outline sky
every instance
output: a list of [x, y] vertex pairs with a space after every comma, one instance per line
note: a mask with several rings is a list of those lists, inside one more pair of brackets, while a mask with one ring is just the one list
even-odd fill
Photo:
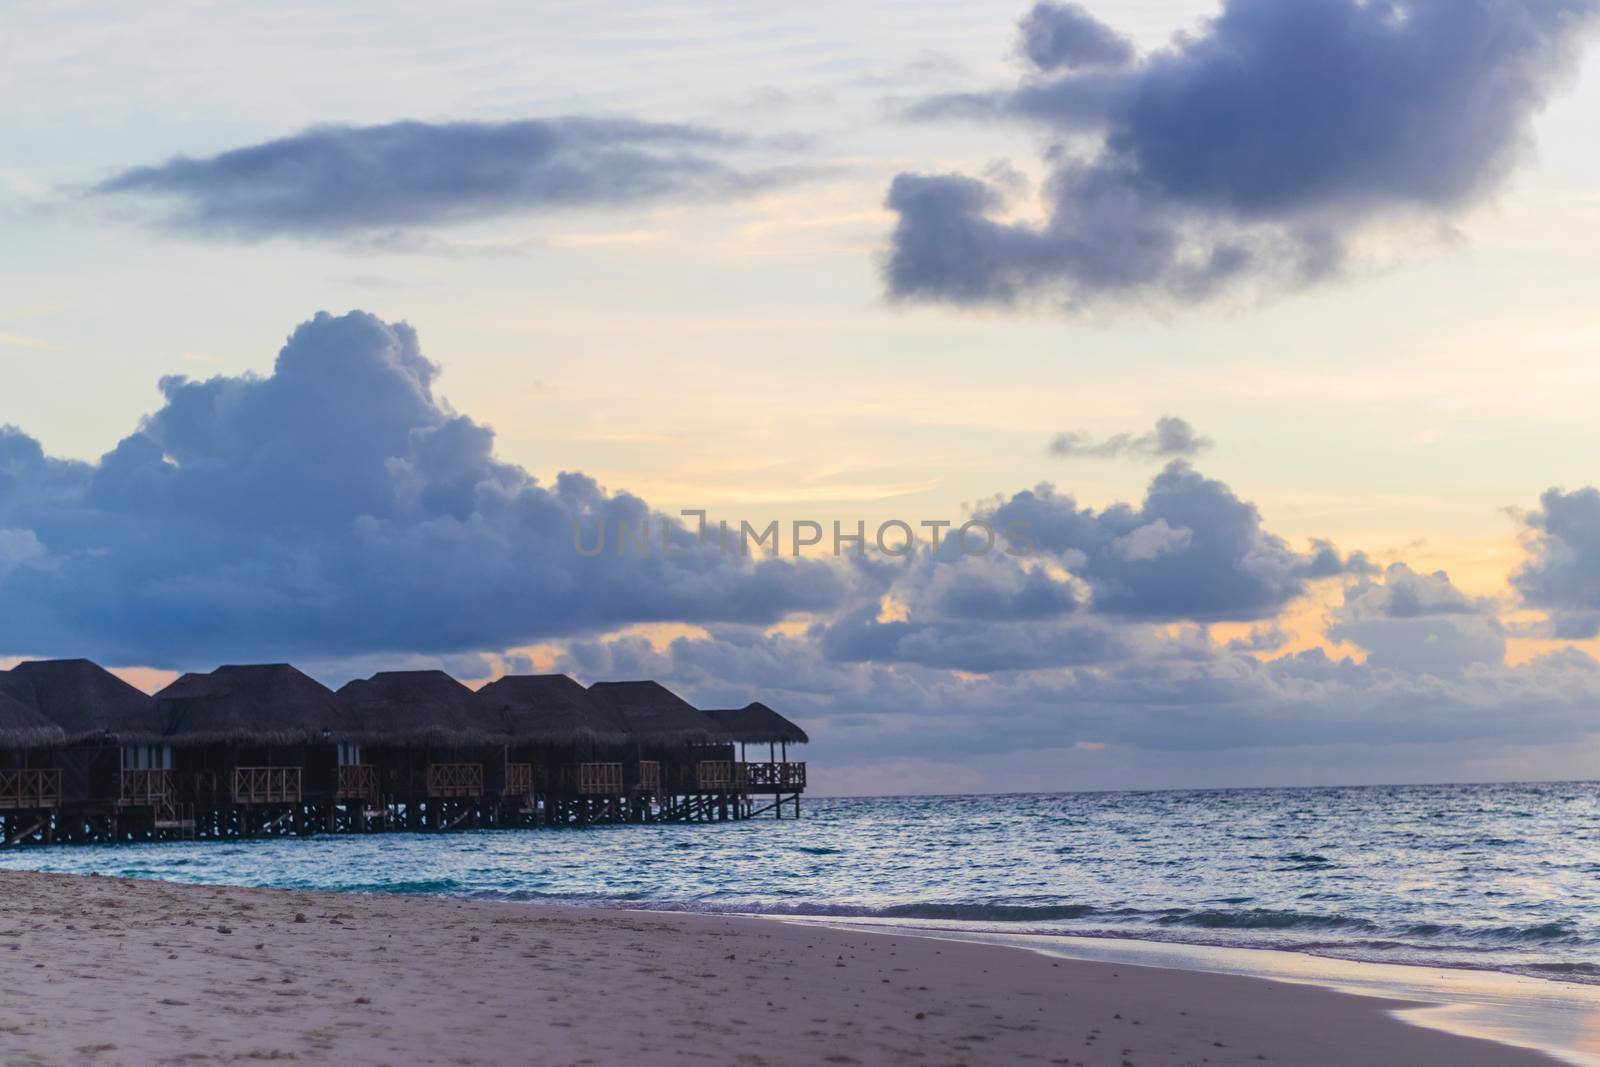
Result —
[[[1600, 443], [1593, 280], [1600, 275], [1600, 12], [1590, 0], [1229, 0], [1143, 3], [555, 4], [8, 5], [0, 70], [0, 606], [0, 666], [26, 658], [89, 655], [146, 688], [226, 662], [291, 660], [332, 685], [388, 667], [442, 666], [474, 684], [506, 672], [561, 670], [587, 681], [654, 676], [705, 707], [765, 700], [808, 727], [813, 778], [825, 793], [886, 793], [1592, 777], [1600, 763]], [[780, 525], [777, 555], [722, 550], [717, 522]], [[983, 552], [929, 538], [968, 523]], [[794, 550], [796, 523], [817, 522], [822, 543]], [[618, 527], [652, 535], [649, 551], [630, 550]], [[867, 537], [832, 552], [832, 524]]]

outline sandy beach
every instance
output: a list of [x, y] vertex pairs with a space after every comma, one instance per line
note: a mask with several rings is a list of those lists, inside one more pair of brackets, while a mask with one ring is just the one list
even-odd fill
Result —
[[275, 1061], [352, 1065], [471, 1064], [1059, 1064], [1121, 1067], [1150, 1064], [1548, 1064], [1541, 1055], [1410, 1026], [1388, 1015], [1394, 1003], [1298, 985], [1220, 975], [1052, 959], [1022, 950], [810, 927], [752, 918], [594, 910], [432, 898], [221, 888], [32, 873], [3, 873], [0, 884], [0, 1062], [7, 1064], [188, 1064]]

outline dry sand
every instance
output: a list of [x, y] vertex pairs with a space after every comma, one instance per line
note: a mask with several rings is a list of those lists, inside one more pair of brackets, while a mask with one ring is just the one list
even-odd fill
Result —
[[0, 1063], [126, 1065], [283, 1061], [337, 1065], [486, 1064], [1073, 1064], [1100, 1065], [1260, 1064], [1549, 1065], [1543, 1056], [1409, 1026], [1387, 1015], [1388, 1002], [1256, 979], [1045, 958], [1022, 950], [818, 928], [736, 917], [604, 911], [489, 902], [217, 888], [29, 873], [0, 873]]

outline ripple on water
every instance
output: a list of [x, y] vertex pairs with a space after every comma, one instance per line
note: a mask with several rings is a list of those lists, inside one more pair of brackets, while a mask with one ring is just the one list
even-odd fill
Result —
[[728, 824], [438, 835], [404, 835], [39, 849], [0, 853], [0, 869], [39, 869], [195, 882], [715, 910], [870, 916], [1001, 929], [1039, 929], [1202, 943], [1270, 946], [1349, 958], [1488, 967], [1573, 981], [1600, 982], [1600, 862], [1595, 861], [1600, 785], [1261, 790], [980, 797], [808, 800], [807, 818]]

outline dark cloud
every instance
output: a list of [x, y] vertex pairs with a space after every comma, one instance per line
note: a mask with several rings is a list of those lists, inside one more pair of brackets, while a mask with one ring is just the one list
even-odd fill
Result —
[[1211, 640], [1202, 626], [1170, 626], [1237, 619], [1268, 621], [1232, 651], [1271, 651], [1285, 643], [1275, 618], [1315, 580], [1357, 575], [1365, 585], [1374, 569], [1362, 553], [1346, 556], [1320, 539], [1301, 552], [1263, 529], [1258, 511], [1220, 482], [1204, 478], [1182, 461], [1175, 461], [1153, 480], [1144, 502], [1089, 510], [1047, 484], [980, 509], [975, 517], [1002, 534], [1001, 551], [969, 557], [953, 535], [901, 562], [872, 567], [872, 581], [857, 581], [855, 606], [816, 623], [810, 631], [824, 655], [839, 662], [870, 662], [987, 673], [1112, 664], [1131, 660], [1211, 655]]
[[1583, 0], [1227, 0], [1220, 15], [1125, 69], [1084, 71], [1028, 80], [1014, 92], [967, 95], [927, 102], [919, 115], [1010, 115], [1098, 145], [1085, 153], [1070, 146], [1053, 149], [1042, 224], [1003, 221], [1004, 193], [997, 186], [956, 174], [901, 174], [891, 186], [887, 204], [899, 217], [884, 266], [894, 299], [1001, 305], [1036, 296], [1072, 309], [1111, 299], [1200, 300], [1248, 279], [1271, 288], [1303, 285], [1336, 272], [1351, 236], [1370, 225], [1406, 216], [1445, 221], [1501, 185], [1527, 146], [1529, 122], [1566, 71], [1597, 9]]
[[[164, 404], [96, 465], [56, 461], [16, 429], [0, 433], [0, 643], [0, 653], [86, 655], [115, 663], [178, 667], [238, 658], [349, 657], [378, 652], [438, 654], [489, 650], [647, 621], [777, 621], [789, 613], [842, 605], [853, 572], [824, 562], [725, 558], [627, 493], [608, 493], [582, 473], [563, 473], [549, 486], [493, 455], [493, 431], [452, 410], [434, 392], [435, 366], [423, 356], [412, 329], [356, 312], [340, 317], [319, 315], [288, 338], [269, 377], [164, 378]], [[649, 523], [652, 551], [617, 554], [617, 524], [636, 530]], [[587, 546], [602, 523], [610, 534], [603, 555], [583, 557], [574, 545], [574, 524], [581, 524]], [[674, 556], [660, 550], [661, 530], [670, 526]]]
[[1080, 432], [1063, 432], [1050, 442], [1049, 451], [1055, 456], [1079, 458], [1156, 458], [1191, 457], [1213, 446], [1212, 439], [1197, 434], [1186, 420], [1171, 415], [1158, 418], [1153, 431], [1138, 435], [1121, 433], [1099, 440]]
[[1383, 570], [1381, 582], [1367, 576], [1345, 590], [1345, 606], [1354, 618], [1409, 619], [1431, 616], [1463, 615], [1492, 613], [1494, 606], [1490, 600], [1468, 597], [1454, 586], [1448, 574], [1442, 570], [1427, 574], [1419, 573], [1403, 563], [1395, 563]]
[[[1077, 611], [1083, 606], [1080, 593], [1070, 576], [1057, 569], [1055, 573], [1038, 561], [1006, 554], [998, 541], [994, 552], [968, 556], [956, 534], [942, 537], [937, 551], [927, 548], [903, 564], [883, 566], [873, 573], [878, 584], [869, 587], [864, 581], [856, 584], [871, 595], [888, 594], [917, 617], [982, 622], [1042, 622], [1060, 619]], [[969, 544], [978, 544], [983, 539], [975, 532], [968, 536]]]
[[847, 663], [913, 664], [925, 667], [985, 674], [1079, 665], [1103, 664], [1127, 658], [1140, 635], [1117, 632], [1115, 628], [1088, 621], [985, 622], [968, 619], [935, 619], [928, 621], [878, 621], [870, 610], [838, 618], [818, 628], [816, 635], [821, 652], [830, 660]]
[[1018, 51], [1039, 70], [1048, 71], [1123, 66], [1132, 60], [1134, 53], [1132, 43], [1095, 18], [1077, 3], [1064, 4], [1045, 1], [1037, 4], [1022, 20], [1019, 26]]
[[1290, 636], [1277, 622], [1253, 625], [1246, 636], [1229, 640], [1225, 646], [1231, 652], [1266, 653], [1278, 651], [1288, 643]]
[[1366, 651], [1369, 665], [1398, 669], [1412, 674], [1459, 675], [1476, 665], [1501, 665], [1505, 659], [1505, 632], [1491, 600], [1469, 597], [1458, 590], [1443, 570], [1424, 575], [1399, 562], [1386, 568], [1379, 580], [1366, 577], [1346, 588], [1343, 602], [1326, 631], [1331, 639], [1352, 642]]
[[1307, 581], [1366, 570], [1371, 566], [1360, 553], [1346, 558], [1326, 542], [1317, 542], [1308, 553], [1294, 550], [1281, 538], [1264, 530], [1256, 507], [1238, 498], [1224, 483], [1203, 477], [1184, 461], [1175, 459], [1152, 481], [1141, 505], [1115, 504], [1097, 513], [1047, 484], [1012, 496], [985, 514], [998, 529], [1020, 523], [1035, 546], [1057, 557], [1064, 568], [1089, 585], [1092, 609], [1098, 614], [1148, 619], [1254, 620], [1272, 617], [1305, 591]]
[[1600, 731], [1600, 665], [1579, 650], [1566, 650], [1519, 665], [1479, 664], [1466, 671], [1443, 675], [1333, 657], [1318, 649], [1267, 660], [1221, 648], [1204, 651], [1192, 643], [1143, 642], [1115, 661], [1036, 671], [1006, 671], [977, 675], [917, 663], [839, 660], [817, 640], [724, 626], [705, 639], [678, 638], [661, 649], [635, 637], [573, 642], [558, 666], [582, 677], [655, 676], [704, 706], [736, 705], [754, 698], [774, 702], [813, 731], [812, 758], [825, 765], [908, 757], [965, 761], [981, 753], [1057, 752], [1083, 739], [1131, 749], [1193, 754], [1255, 749], [1264, 754], [1315, 746], [1426, 744], [1431, 752], [1456, 742], [1478, 742], [1493, 746], [1570, 742]]
[[1600, 635], [1600, 489], [1585, 487], [1568, 493], [1552, 487], [1541, 496], [1539, 508], [1525, 517], [1529, 558], [1512, 576], [1511, 582], [1527, 606], [1548, 613], [1550, 634], [1559, 638], [1588, 639]]
[[[773, 700], [808, 726], [818, 741], [809, 755], [830, 769], [911, 760], [925, 782], [991, 754], [1011, 768], [1033, 756], [1057, 767], [1038, 787], [1060, 788], [1077, 779], [1059, 760], [1081, 742], [1115, 749], [1130, 768], [1171, 755], [1167, 776], [1213, 761], [1233, 781], [1246, 758], [1276, 785], [1296, 779], [1282, 767], [1307, 752], [1307, 765], [1325, 769], [1338, 752], [1356, 766], [1408, 744], [1437, 759], [1428, 775], [1476, 773], [1517, 746], [1569, 746], [1600, 732], [1600, 663], [1572, 648], [1509, 667], [1495, 603], [1461, 592], [1444, 572], [1422, 573], [1400, 563], [1379, 571], [1360, 553], [1345, 557], [1325, 541], [1296, 552], [1263, 529], [1253, 507], [1179, 461], [1157, 476], [1143, 502], [1088, 510], [1048, 487], [1008, 498], [985, 518], [1026, 517], [1042, 555], [965, 558], [947, 549], [877, 568], [871, 590], [859, 589], [853, 607], [827, 614], [801, 634], [737, 625], [713, 626], [709, 638], [679, 638], [662, 647], [628, 635], [570, 642], [560, 666], [584, 677], [652, 676], [710, 706]], [[1364, 660], [1316, 649], [1268, 658], [1287, 643], [1279, 612], [1310, 580], [1351, 577], [1327, 635], [1362, 647]], [[1260, 616], [1247, 636], [1217, 644], [1205, 626], [1183, 620], [1208, 616]], [[1135, 561], [1125, 560], [1128, 533], [1154, 527], [1145, 550], [1190, 531], [1181, 549]], [[986, 778], [981, 788], [1015, 788], [1015, 778]]]
[[718, 157], [739, 141], [709, 128], [615, 119], [561, 118], [494, 123], [409, 121], [375, 126], [320, 126], [289, 136], [199, 159], [184, 157], [123, 171], [95, 187], [96, 193], [152, 197], [172, 202], [174, 225], [205, 235], [258, 238], [283, 233], [316, 237], [397, 231], [526, 211], [634, 203], [668, 197], [705, 197], [742, 193], [769, 183], [774, 176], [738, 172]]
[[[1564, 743], [1600, 731], [1600, 665], [1572, 648], [1512, 668], [1494, 603], [1460, 592], [1446, 574], [1374, 566], [1321, 540], [1300, 549], [1267, 531], [1255, 506], [1180, 459], [1157, 474], [1142, 500], [1091, 509], [1047, 485], [997, 501], [976, 516], [1031, 541], [1031, 554], [966, 557], [952, 539], [906, 558], [805, 562], [724, 558], [673, 526], [683, 556], [578, 555], [572, 525], [664, 523], [643, 501], [571, 472], [546, 485], [494, 455], [492, 431], [450, 408], [435, 391], [438, 372], [409, 328], [358, 313], [318, 317], [294, 331], [269, 375], [163, 380], [163, 404], [96, 464], [54, 459], [26, 433], [0, 429], [0, 655], [83, 654], [120, 664], [203, 668], [228, 659], [297, 658], [329, 682], [388, 665], [442, 664], [468, 678], [530, 667], [525, 655], [496, 653], [546, 639], [561, 642], [559, 667], [588, 678], [654, 676], [711, 706], [764, 699], [816, 729], [819, 763], [1039, 753], [1084, 742], [1179, 754], [1333, 745]], [[1531, 558], [1514, 579], [1521, 596], [1581, 637], [1595, 627], [1600, 491], [1548, 492], [1529, 522]], [[1283, 647], [1282, 611], [1316, 579], [1347, 582], [1327, 635], [1363, 648], [1365, 662], [1316, 650], [1266, 658]], [[658, 620], [697, 623], [710, 633], [660, 646], [617, 629]], [[1249, 636], [1216, 644], [1205, 622], [1253, 620]]]

